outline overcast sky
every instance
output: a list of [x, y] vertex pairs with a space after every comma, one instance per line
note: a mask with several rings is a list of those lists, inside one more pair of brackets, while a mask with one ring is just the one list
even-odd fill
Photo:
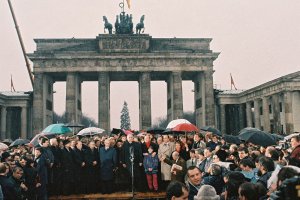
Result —
[[[232, 73], [237, 89], [247, 89], [287, 74], [300, 70], [299, 58], [300, 54], [300, 0], [294, 0], [284, 1], [280, 0], [132, 0], [132, 8], [126, 12], [133, 14], [134, 25], [139, 21], [141, 15], [145, 14], [145, 32], [155, 38], [163, 37], [192, 38], [213, 38], [211, 49], [216, 52], [222, 52], [214, 64], [214, 83], [218, 88], [225, 89], [230, 88], [230, 73]], [[12, 0], [18, 22], [27, 52], [33, 52], [35, 48], [34, 38], [95, 38], [98, 34], [103, 33], [102, 15], [106, 15], [110, 22], [114, 22], [116, 16], [120, 11], [118, 4], [122, 0]], [[25, 91], [32, 90], [30, 82], [8, 5], [7, 0], [0, 0], [0, 91], [10, 91], [10, 75], [12, 74], [16, 90]], [[124, 99], [128, 102], [132, 124], [132, 128], [138, 128], [139, 121], [138, 116], [138, 82], [111, 82], [111, 127], [118, 127], [121, 109]], [[152, 82], [152, 122], [158, 117], [166, 115], [166, 84], [162, 82]], [[83, 112], [97, 120], [97, 111], [98, 107], [97, 98], [97, 82], [83, 82]], [[54, 110], [61, 114], [65, 109], [65, 83], [54, 83], [55, 94]], [[192, 92], [193, 86], [192, 82], [183, 82], [184, 110], [192, 110], [194, 105]]]

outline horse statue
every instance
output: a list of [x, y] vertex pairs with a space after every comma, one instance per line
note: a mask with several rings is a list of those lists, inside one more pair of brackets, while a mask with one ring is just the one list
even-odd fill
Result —
[[142, 15], [142, 16], [139, 23], [136, 25], [136, 34], [140, 34], [142, 30], [142, 32], [143, 34], [145, 29], [144, 26], [144, 21], [145, 15]]
[[107, 17], [105, 16], [103, 16], [103, 21], [105, 22], [104, 25], [104, 32], [105, 34], [105, 30], [106, 28], [109, 32], [109, 34], [112, 34], [112, 24], [108, 22]]

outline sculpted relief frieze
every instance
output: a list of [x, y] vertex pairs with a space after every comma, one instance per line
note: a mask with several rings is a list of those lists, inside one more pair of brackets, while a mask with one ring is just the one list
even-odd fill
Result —
[[38, 62], [34, 63], [36, 68], [65, 68], [81, 66], [82, 67], [117, 67], [121, 66], [136, 67], [174, 67], [176, 66], [181, 67], [200, 66], [204, 66], [208, 65], [209, 67], [210, 62], [205, 60], [199, 59], [187, 59], [181, 58], [175, 59], [177, 58], [167, 59], [162, 58], [154, 59], [156, 58], [150, 59], [129, 59], [123, 58], [125, 59], [83, 59], [61, 60], [50, 60]]
[[100, 49], [111, 49], [109, 50], [118, 49], [146, 49], [147, 45], [146, 44], [147, 41], [139, 38], [128, 38], [110, 39], [106, 38], [105, 40], [100, 40], [101, 46], [102, 48]]

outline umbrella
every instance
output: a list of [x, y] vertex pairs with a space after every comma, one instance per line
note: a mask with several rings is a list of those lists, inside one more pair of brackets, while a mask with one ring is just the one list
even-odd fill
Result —
[[168, 128], [171, 129], [178, 125], [179, 124], [187, 123], [190, 124], [190, 122], [188, 120], [184, 119], [175, 119], [177, 120], [173, 120], [170, 122], [169, 123], [166, 128], [167, 130]]
[[201, 130], [208, 132], [210, 132], [218, 136], [222, 136], [222, 133], [217, 129], [212, 127], [206, 126], [202, 127]]
[[126, 134], [125, 135], [133, 134], [134, 133], [129, 130], [124, 130], [122, 131]]
[[271, 134], [271, 135], [275, 141], [277, 141], [284, 140], [284, 136], [276, 134]]
[[4, 139], [2, 142], [8, 145], [9, 145], [13, 142], [10, 138], [8, 139]]
[[284, 140], [288, 140], [295, 136], [299, 135], [300, 133], [294, 133], [292, 134], [291, 134], [287, 136], [284, 137]]
[[55, 137], [57, 135], [53, 134], [45, 133], [42, 133], [35, 135], [33, 139], [31, 140], [29, 144], [35, 147], [36, 147], [40, 144], [39, 143], [40, 138], [44, 137], [50, 139]]
[[5, 143], [0, 142], [0, 150], [2, 151], [8, 149], [8, 145], [4, 144]]
[[266, 147], [267, 146], [276, 145], [276, 142], [271, 135], [272, 134], [267, 133], [255, 128], [253, 128], [247, 127], [249, 128], [245, 128], [240, 131], [238, 137], [242, 140], [247, 141], [245, 142], [250, 142], [254, 144]]
[[233, 144], [240, 144], [241, 142], [238, 136], [230, 135], [225, 134], [225, 136], [224, 134], [222, 138], [226, 141], [225, 142]]
[[124, 131], [122, 129], [114, 128], [113, 128], [111, 132], [111, 134], [116, 134], [116, 135], [121, 133], [121, 135], [125, 135]]
[[26, 139], [17, 139], [11, 143], [9, 147], [11, 147], [23, 145], [30, 143], [30, 141]]
[[166, 130], [163, 128], [149, 128], [148, 130], [147, 128], [147, 133], [156, 134], [160, 134]]
[[50, 125], [43, 130], [42, 133], [59, 134], [71, 133], [73, 131], [68, 127], [67, 127], [63, 124], [52, 124]]
[[173, 128], [172, 127], [172, 131], [179, 132], [177, 131], [182, 132], [199, 132], [199, 130], [195, 125], [186, 123], [182, 123], [184, 124], [179, 124]]
[[90, 136], [104, 133], [105, 130], [97, 127], [90, 127], [83, 129], [76, 135], [83, 136], [87, 136], [91, 135]]

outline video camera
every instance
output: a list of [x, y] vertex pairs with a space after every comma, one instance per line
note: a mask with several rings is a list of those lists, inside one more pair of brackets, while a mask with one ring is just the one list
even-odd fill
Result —
[[271, 200], [293, 200], [300, 199], [300, 176], [294, 176], [294, 177], [287, 179], [284, 181], [282, 183], [279, 187], [278, 190], [271, 194], [270, 197]]

